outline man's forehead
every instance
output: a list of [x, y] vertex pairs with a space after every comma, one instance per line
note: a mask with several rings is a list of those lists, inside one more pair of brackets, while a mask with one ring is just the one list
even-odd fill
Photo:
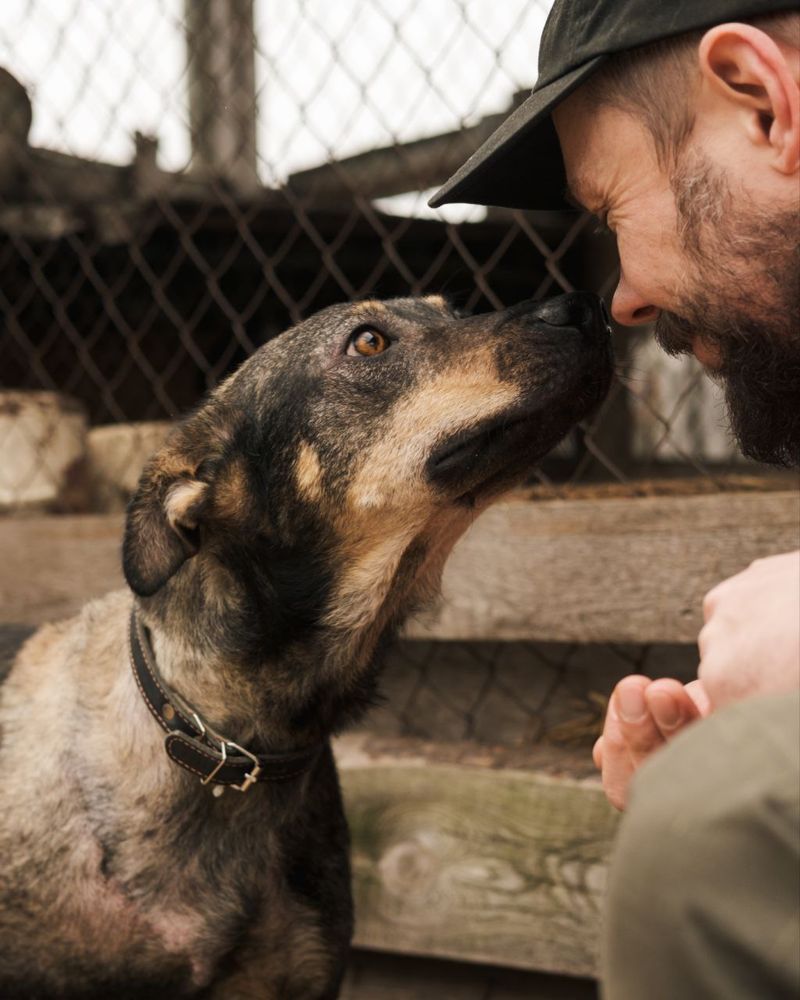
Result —
[[616, 203], [644, 181], [663, 172], [657, 160], [655, 145], [645, 123], [626, 109], [610, 105], [597, 108], [583, 99], [579, 91], [571, 95], [553, 111], [553, 120], [561, 147], [567, 183], [566, 198], [596, 214], [606, 211], [611, 203]]
[[593, 141], [592, 131], [596, 123], [596, 116], [589, 113], [583, 97], [579, 92], [569, 96], [554, 112], [553, 119], [561, 146], [567, 182], [566, 199], [580, 208], [594, 209], [604, 201], [604, 195], [600, 183], [598, 157], [602, 160], [604, 156], [603, 144]]

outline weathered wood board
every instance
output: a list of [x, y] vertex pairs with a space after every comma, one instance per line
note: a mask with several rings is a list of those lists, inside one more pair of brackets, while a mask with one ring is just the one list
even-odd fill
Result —
[[354, 949], [339, 1000], [472, 1000], [598, 1000], [597, 983], [592, 980], [511, 969], [403, 955], [393, 955], [361, 949]]
[[347, 737], [336, 745], [346, 806], [352, 833], [357, 945], [380, 950], [460, 959], [574, 975], [595, 974], [600, 911], [606, 878], [606, 863], [617, 820], [595, 779], [581, 779], [524, 768], [498, 768], [488, 754], [485, 762], [445, 763], [448, 749], [429, 745], [424, 753], [387, 754], [370, 749], [370, 737]]
[[124, 585], [120, 563], [120, 554], [123, 523], [121, 515], [81, 515], [77, 516], [42, 516], [19, 518], [0, 518], [0, 622], [36, 625], [46, 621], [66, 617], [78, 611], [86, 601]]
[[800, 492], [776, 492], [543, 502], [512, 501], [488, 510], [454, 550], [445, 573], [442, 604], [438, 612], [411, 625], [407, 633], [416, 638], [572, 641], [589, 642], [694, 642], [702, 624], [701, 599], [714, 584], [746, 567], [754, 559], [800, 546]]
[[[694, 642], [701, 625], [701, 600], [713, 584], [745, 567], [754, 559], [800, 546], [800, 493], [784, 491], [625, 499], [509, 501], [486, 512], [455, 549], [444, 574], [444, 598], [438, 610], [410, 624], [406, 635], [416, 638], [467, 640], [479, 639], [599, 642]], [[118, 554], [123, 521], [117, 515], [0, 519], [0, 622], [33, 623], [74, 613], [86, 600], [122, 585]]]

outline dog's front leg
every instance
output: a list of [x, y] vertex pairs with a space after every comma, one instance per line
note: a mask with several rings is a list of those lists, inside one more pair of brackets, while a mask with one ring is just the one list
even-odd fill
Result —
[[[318, 915], [292, 901], [286, 909], [277, 908], [261, 919], [225, 963], [227, 970], [214, 981], [208, 995], [208, 1000], [337, 1000], [344, 975], [349, 949], [345, 940], [334, 944], [329, 935], [320, 932]], [[284, 933], [276, 935], [274, 929], [277, 923]]]
[[343, 973], [334, 977], [335, 981], [329, 982], [324, 986], [312, 986], [300, 970], [269, 971], [257, 966], [238, 969], [228, 976], [215, 983], [208, 995], [208, 1000], [335, 1000], [339, 997]]
[[260, 975], [253, 970], [239, 970], [217, 982], [206, 996], [208, 1000], [282, 1000], [283, 995], [280, 991], [280, 984], [274, 981], [270, 982], [267, 977]]

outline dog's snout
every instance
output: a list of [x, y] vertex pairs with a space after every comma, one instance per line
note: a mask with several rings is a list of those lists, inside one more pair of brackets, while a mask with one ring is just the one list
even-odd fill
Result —
[[528, 307], [526, 311], [529, 318], [557, 327], [577, 327], [590, 332], [606, 332], [610, 325], [608, 313], [604, 304], [598, 296], [585, 292], [572, 292], [543, 301], [527, 303]]
[[531, 318], [535, 318], [549, 325], [558, 326], [572, 326], [578, 318], [582, 316], [587, 312], [579, 294], [568, 294], [549, 299], [537, 305], [531, 310]]

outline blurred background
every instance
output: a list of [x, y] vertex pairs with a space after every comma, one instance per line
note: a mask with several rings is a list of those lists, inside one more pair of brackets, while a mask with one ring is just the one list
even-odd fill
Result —
[[[461, 309], [483, 311], [576, 288], [591, 288], [610, 300], [618, 271], [614, 243], [588, 216], [456, 206], [432, 212], [426, 200], [528, 92], [535, 81], [539, 37], [551, 4], [542, 0], [4, 0], [0, 21], [0, 507], [8, 518], [115, 516], [114, 528], [145, 459], [163, 439], [171, 423], [262, 343], [321, 307], [346, 299], [442, 293]], [[417, 634], [401, 643], [388, 666], [385, 702], [365, 730], [383, 741], [407, 741], [445, 771], [476, 755], [514, 773], [546, 758], [548, 773], [563, 773], [547, 754], [562, 749], [576, 765], [578, 788], [614, 680], [632, 670], [692, 676], [697, 654], [685, 637], [607, 631], [628, 641], [599, 642], [579, 628], [471, 635]], [[559, 855], [558, 873], [538, 872], [550, 899], [535, 933], [555, 941], [551, 951], [531, 946], [527, 928], [541, 897], [522, 903], [511, 932], [504, 907], [515, 894], [518, 856], [458, 878], [489, 881], [493, 897], [477, 896], [494, 921], [443, 942], [441, 925], [454, 923], [460, 893], [441, 884], [409, 914], [397, 900], [375, 904], [375, 885], [399, 864], [406, 899], [424, 880], [424, 833], [415, 830], [418, 849], [409, 862], [391, 841], [383, 854], [362, 857], [357, 894], [364, 919], [347, 995], [382, 1000], [441, 995], [452, 999], [594, 996], [596, 915], [603, 882], [600, 856], [584, 868], [580, 847]], [[532, 504], [587, 503], [775, 489], [785, 481], [739, 459], [727, 433], [719, 392], [692, 359], [667, 359], [646, 332], [614, 331], [619, 376], [603, 408], [542, 463], [526, 495]], [[575, 814], [542, 795], [558, 829], [593, 830], [604, 845], [614, 825], [595, 798]], [[613, 590], [613, 570], [597, 554], [597, 579]], [[420, 927], [419, 914], [440, 907], [438, 923]], [[465, 816], [480, 806], [471, 787]]]
[[[2, 383], [6, 389], [53, 390], [73, 397], [92, 429], [129, 421], [169, 420], [185, 410], [256, 347], [297, 320], [332, 302], [369, 296], [444, 293], [461, 309], [481, 311], [575, 287], [588, 287], [610, 297], [617, 273], [613, 241], [587, 217], [453, 206], [434, 213], [426, 199], [527, 93], [535, 80], [538, 40], [550, 4], [544, 0], [426, 0], [343, 0], [334, 4], [297, 0], [219, 1], [145, 0], [7, 0], [0, 24], [0, 144], [0, 287]], [[566, 483], [686, 475], [712, 477], [735, 462], [716, 388], [702, 376], [694, 359], [665, 359], [646, 335], [625, 333], [617, 343], [622, 377], [604, 408], [542, 467], [541, 482]], [[26, 467], [0, 473], [0, 503], [26, 502]]]

